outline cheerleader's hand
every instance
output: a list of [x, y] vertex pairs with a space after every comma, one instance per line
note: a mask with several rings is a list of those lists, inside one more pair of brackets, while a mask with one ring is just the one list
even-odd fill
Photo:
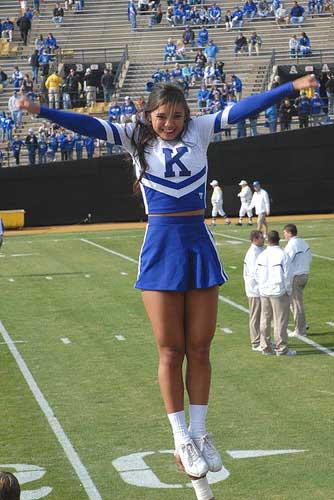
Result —
[[29, 113], [38, 115], [40, 112], [40, 105], [31, 101], [28, 97], [24, 96], [18, 100], [16, 104], [17, 108], [23, 111], [27, 111]]
[[315, 75], [311, 74], [297, 79], [293, 81], [294, 90], [299, 91], [309, 88], [317, 88], [318, 86], [318, 82]]

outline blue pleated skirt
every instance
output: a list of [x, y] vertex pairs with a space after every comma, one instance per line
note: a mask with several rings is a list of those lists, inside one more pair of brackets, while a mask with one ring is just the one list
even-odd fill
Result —
[[209, 288], [216, 285], [221, 285], [227, 281], [228, 277], [221, 264], [213, 236], [206, 225], [203, 216], [149, 216], [148, 223], [139, 259], [138, 276], [135, 287], [144, 290], [177, 291], [184, 292], [188, 290]]

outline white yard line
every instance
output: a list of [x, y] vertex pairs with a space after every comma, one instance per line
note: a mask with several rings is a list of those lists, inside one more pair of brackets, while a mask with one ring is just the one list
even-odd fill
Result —
[[37, 384], [27, 365], [22, 357], [4, 326], [0, 320], [0, 332], [19, 368], [30, 389], [40, 408], [44, 414], [51, 428], [64, 451], [68, 459], [75, 471], [87, 495], [90, 500], [102, 500], [102, 498], [80, 458], [55, 415], [53, 411]]
[[[231, 240], [231, 239], [250, 244], [250, 240], [245, 238], [238, 237], [230, 235], [219, 233], [211, 231], [213, 235], [222, 237], [228, 239], [226, 240]], [[312, 252], [312, 256], [318, 258], [330, 261], [334, 261], [334, 257], [329, 257], [316, 254]]]
[[[317, 343], [307, 337], [301, 336], [296, 334], [295, 337], [302, 341], [327, 354], [330, 356], [334, 357], [334, 352], [333, 352]], [[127, 256], [113, 251], [108, 248], [102, 246], [88, 240], [82, 239], [80, 240], [84, 242], [88, 243], [107, 252], [132, 262], [138, 265], [138, 261]], [[219, 294], [219, 300], [223, 301], [233, 307], [238, 309], [247, 314], [249, 314], [249, 310], [245, 307]], [[249, 240], [243, 240], [248, 241]]]
[[120, 253], [114, 251], [108, 248], [98, 244], [86, 239], [82, 238], [79, 240], [81, 241], [88, 244], [89, 244], [105, 251], [112, 254], [117, 256], [134, 263], [138, 265], [138, 261], [132, 258]]

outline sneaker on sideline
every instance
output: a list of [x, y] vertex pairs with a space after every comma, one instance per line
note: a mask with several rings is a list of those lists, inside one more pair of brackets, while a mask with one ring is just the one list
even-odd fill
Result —
[[293, 356], [297, 355], [297, 352], [293, 350], [288, 350], [284, 352], [282, 352], [276, 351], [276, 355], [279, 356]]
[[180, 459], [186, 473], [191, 476], [198, 477], [202, 477], [206, 475], [209, 470], [208, 465], [206, 461], [202, 455], [199, 449], [195, 443], [195, 440], [191, 439], [185, 443], [180, 445], [176, 448], [175, 454], [178, 455]]
[[257, 352], [261, 352], [263, 351], [260, 345], [256, 346], [252, 346], [252, 351]]
[[222, 461], [221, 457], [219, 453], [215, 447], [212, 440], [212, 436], [210, 434], [206, 434], [200, 438], [193, 438], [193, 440], [200, 451], [208, 466], [210, 472], [219, 472], [222, 468]]

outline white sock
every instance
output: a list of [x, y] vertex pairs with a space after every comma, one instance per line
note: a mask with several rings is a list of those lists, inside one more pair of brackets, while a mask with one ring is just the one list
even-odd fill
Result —
[[175, 444], [175, 448], [182, 444], [186, 443], [190, 438], [189, 432], [188, 430], [184, 411], [178, 411], [180, 412], [170, 413], [167, 415], [169, 419], [172, 428]]
[[189, 433], [192, 438], [200, 438], [206, 434], [206, 418], [208, 409], [208, 405], [196, 405], [190, 404], [189, 406], [190, 418]]
[[204, 477], [197, 480], [191, 480], [194, 489], [196, 494], [197, 500], [212, 500], [213, 498], [213, 494], [207, 479], [207, 477]]

